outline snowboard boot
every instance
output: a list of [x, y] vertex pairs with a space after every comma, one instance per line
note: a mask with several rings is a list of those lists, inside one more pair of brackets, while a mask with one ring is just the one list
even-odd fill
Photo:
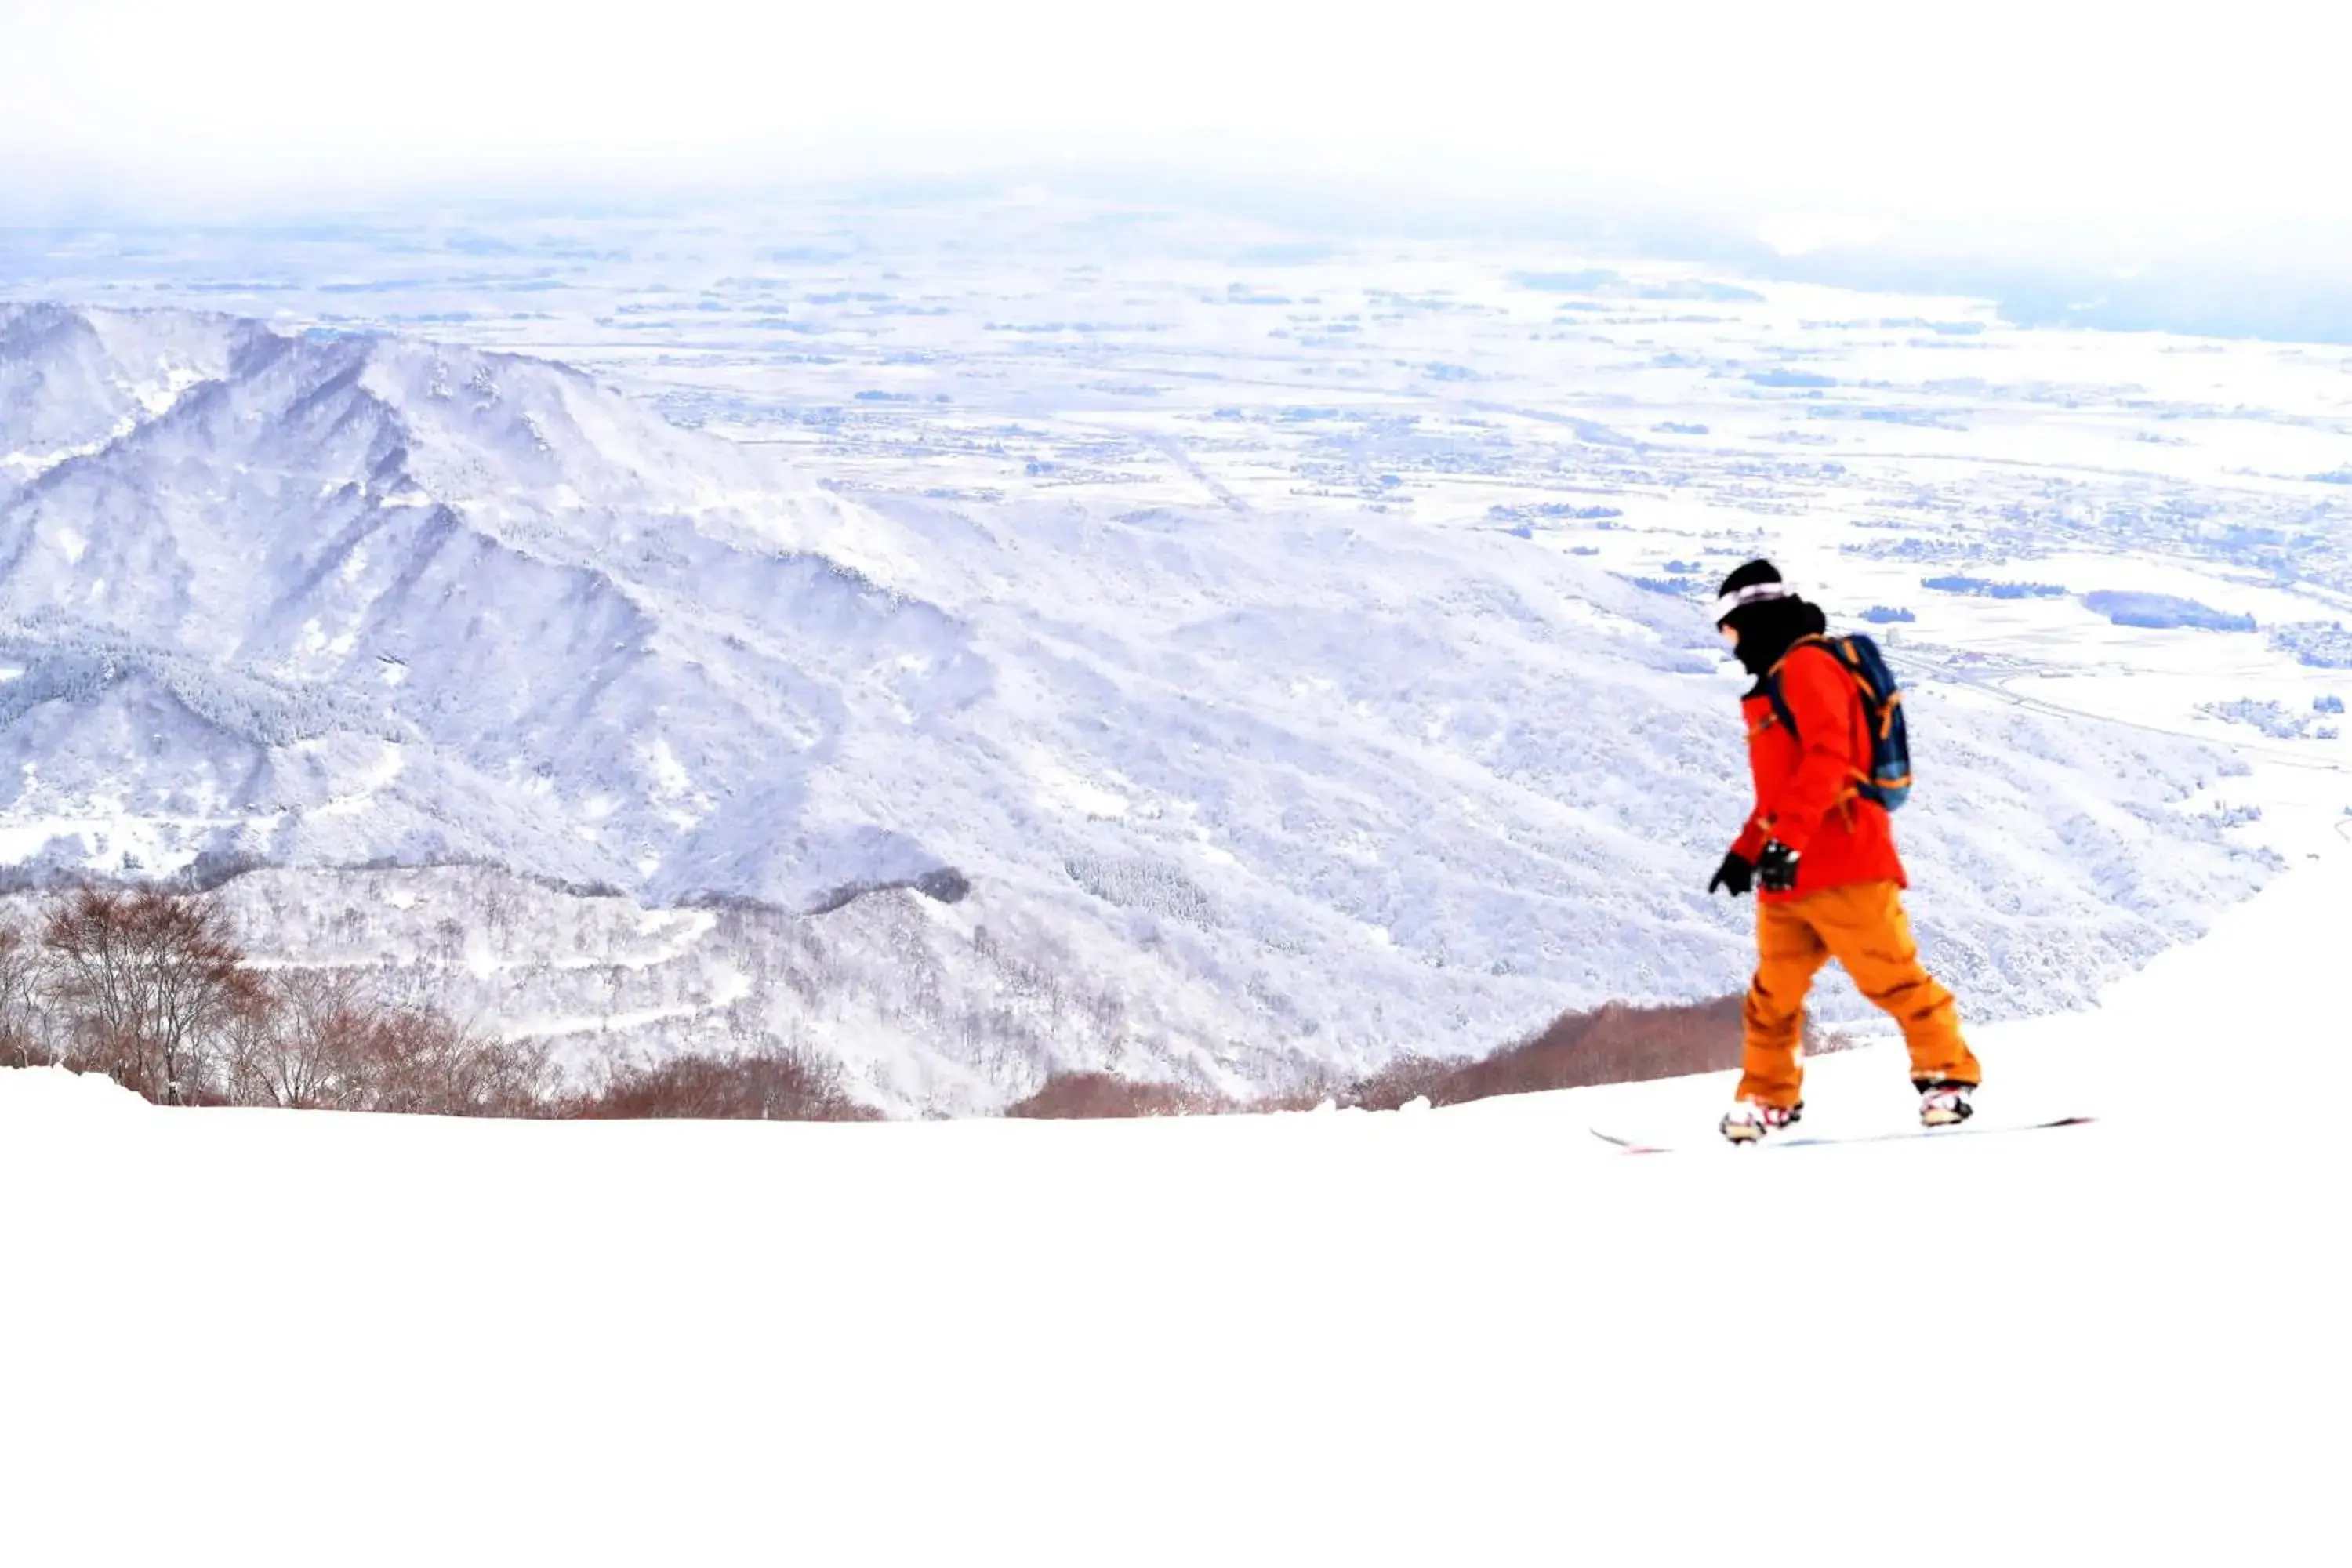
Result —
[[1719, 1128], [1723, 1136], [1736, 1145], [1759, 1142], [1769, 1133], [1793, 1124], [1801, 1118], [1802, 1101], [1794, 1107], [1783, 1108], [1741, 1098], [1723, 1119]]
[[1916, 1083], [1920, 1094], [1920, 1120], [1923, 1126], [1932, 1128], [1958, 1125], [1970, 1118], [1973, 1110], [1970, 1098], [1974, 1085], [1947, 1080], [1927, 1079]]

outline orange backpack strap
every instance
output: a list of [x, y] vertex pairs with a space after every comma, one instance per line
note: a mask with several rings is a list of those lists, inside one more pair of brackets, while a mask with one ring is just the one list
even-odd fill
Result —
[[1810, 634], [1794, 641], [1765, 675], [1761, 682], [1762, 691], [1777, 716], [1791, 735], [1802, 742], [1793, 713], [1781, 692], [1780, 670], [1796, 651], [1807, 646], [1820, 646], [1831, 651], [1829, 639], [1818, 634]]
[[[1810, 634], [1796, 640], [1769, 671], [1763, 682], [1763, 692], [1782, 723], [1802, 743], [1793, 713], [1780, 690], [1780, 670], [1799, 648], [1817, 646], [1835, 658], [1854, 682], [1866, 720], [1875, 697], [1875, 689], [1845, 640], [1821, 634]], [[1837, 797], [1833, 807], [1844, 815], [1850, 827], [1852, 800], [1873, 790], [1876, 784], [1869, 770], [1849, 766], [1845, 789]], [[1893, 705], [1888, 703], [1885, 724], [1892, 725]]]

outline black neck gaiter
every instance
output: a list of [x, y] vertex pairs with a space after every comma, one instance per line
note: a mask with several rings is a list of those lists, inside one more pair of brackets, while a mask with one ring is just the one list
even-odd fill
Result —
[[1735, 657], [1750, 674], [1760, 680], [1786, 654], [1791, 646], [1803, 637], [1825, 633], [1826, 618], [1819, 608], [1801, 599], [1793, 597], [1762, 601], [1741, 607], [1728, 617], [1728, 623], [1739, 632]]

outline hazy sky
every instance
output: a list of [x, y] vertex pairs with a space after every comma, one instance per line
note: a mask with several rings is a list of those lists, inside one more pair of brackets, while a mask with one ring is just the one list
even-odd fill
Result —
[[814, 172], [1112, 158], [1473, 192], [1551, 191], [1596, 179], [1756, 209], [1790, 246], [1886, 217], [2134, 221], [2190, 231], [2265, 218], [2352, 217], [2352, 136], [2345, 109], [2352, 33], [2339, 5], [1968, 3], [1494, 5], [1470, 0], [1347, 4], [878, 0], [741, 5], [712, 0], [407, 0], [385, 7], [269, 0], [0, 0], [0, 196], [25, 216], [59, 205], [180, 212], [492, 192], [761, 182]]

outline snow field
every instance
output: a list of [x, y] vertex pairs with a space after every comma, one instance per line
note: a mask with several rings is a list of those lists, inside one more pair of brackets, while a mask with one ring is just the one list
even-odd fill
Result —
[[[2347, 1390], [2341, 1274], [2331, 1251], [2341, 1158], [2326, 1136], [2338, 1010], [2320, 986], [2352, 872], [2352, 847], [2317, 841], [2290, 876], [2116, 989], [2098, 1014], [1983, 1029], [1986, 1119], [2090, 1105], [2100, 1123], [2060, 1131], [1743, 1152], [1709, 1145], [1722, 1077], [1486, 1102], [1447, 1111], [1114, 1123], [502, 1124], [242, 1111], [163, 1112], [62, 1073], [0, 1073], [0, 1254], [9, 1260], [7, 1530], [19, 1561], [317, 1563], [1121, 1562], [1847, 1562], [2320, 1561], [2332, 1539], [2333, 1420]], [[1816, 1064], [1807, 1129], [1900, 1124], [1901, 1058], [1872, 1048]], [[1689, 1152], [1629, 1159], [1586, 1135], [1588, 1121], [1691, 1143]]]

